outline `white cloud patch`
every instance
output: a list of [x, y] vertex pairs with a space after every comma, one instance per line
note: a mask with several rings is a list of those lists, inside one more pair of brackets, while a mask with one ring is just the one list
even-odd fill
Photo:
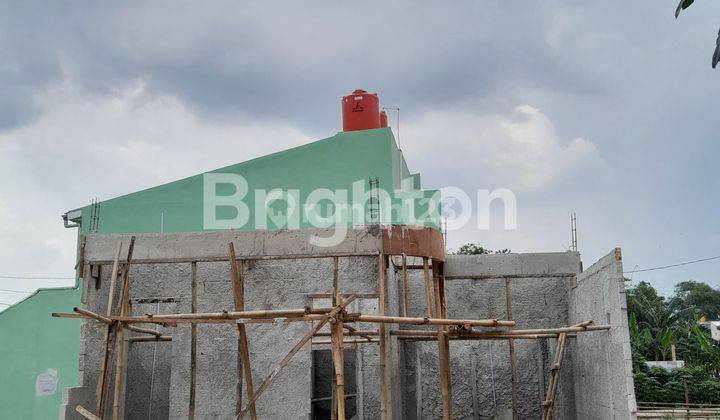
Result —
[[[175, 96], [151, 93], [140, 79], [105, 95], [87, 93], [69, 81], [42, 92], [35, 99], [42, 112], [39, 118], [27, 125], [0, 133], [0, 176], [4, 180], [0, 185], [0, 238], [0, 254], [13, 264], [5, 264], [0, 275], [52, 275], [73, 276], [75, 231], [63, 228], [60, 215], [65, 211], [87, 204], [95, 197], [102, 200], [307, 143], [310, 139], [297, 129], [284, 123], [261, 123], [245, 121], [241, 114], [234, 120], [210, 120], [201, 118]], [[6, 288], [11, 284], [22, 290], [33, 289], [41, 285], [59, 285], [55, 282], [8, 281], [2, 283]], [[6, 300], [20, 295], [2, 296]], [[59, 283], [73, 284], [67, 280]]]
[[538, 192], [550, 187], [562, 178], [572, 175], [582, 169], [601, 168], [604, 164], [594, 144], [585, 138], [577, 138], [564, 142], [559, 136], [552, 121], [538, 109], [528, 105], [519, 105], [509, 114], [477, 114], [467, 108], [452, 108], [432, 110], [402, 126], [402, 137], [410, 139], [405, 152], [414, 167], [419, 164], [431, 172], [445, 172], [443, 182], [462, 182], [464, 187], [473, 189], [506, 187], [518, 192]]

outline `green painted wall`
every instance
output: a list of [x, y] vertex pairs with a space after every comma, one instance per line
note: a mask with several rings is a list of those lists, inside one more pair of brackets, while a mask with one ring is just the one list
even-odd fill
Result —
[[[79, 288], [42, 290], [0, 314], [0, 415], [0, 419], [57, 419], [63, 388], [76, 385], [79, 350], [79, 321], [74, 319], [57, 319], [49, 317], [51, 312], [68, 312], [81, 301]], [[351, 190], [355, 181], [367, 182], [369, 177], [379, 177], [380, 188], [390, 191], [394, 205], [399, 204], [399, 198], [393, 191], [400, 188], [401, 180], [411, 176], [401, 152], [397, 147], [390, 128], [342, 133], [326, 139], [216, 170], [210, 172], [240, 174], [248, 181], [249, 189], [298, 189], [303, 203], [311, 191], [319, 188]], [[100, 233], [151, 233], [160, 231], [162, 213], [164, 233], [203, 231], [203, 173], [191, 177], [101, 202], [95, 232]], [[59, 383], [55, 395], [48, 397], [35, 397], [36, 376], [49, 368], [58, 371]], [[88, 206], [82, 209], [83, 219], [79, 233], [89, 233], [92, 208]], [[251, 220], [241, 229], [254, 229], [254, 196], [250, 195], [243, 200], [250, 206]], [[427, 217], [427, 225], [438, 228], [439, 217]], [[392, 223], [405, 224], [402, 215], [393, 213]], [[439, 198], [438, 191], [422, 191], [422, 196]], [[426, 210], [421, 203], [414, 207], [418, 214]], [[281, 227], [268, 220], [268, 229]], [[307, 221], [301, 219], [299, 227], [309, 227]], [[415, 180], [415, 188], [420, 189], [419, 176]], [[198, 150], [198, 158], [202, 160], [202, 150]]]
[[[318, 188], [326, 188], [332, 190], [347, 189], [349, 197], [354, 182], [359, 181], [366, 183], [369, 177], [378, 177], [380, 188], [391, 192], [400, 187], [400, 180], [410, 176], [406, 163], [395, 143], [391, 129], [381, 129], [339, 133], [332, 137], [312, 143], [209, 172], [239, 174], [247, 180], [250, 192], [243, 200], [251, 209], [249, 222], [238, 229], [251, 230], [256, 228], [254, 208], [255, 202], [254, 189], [270, 189], [299, 190], [300, 201], [304, 202], [310, 192]], [[164, 233], [205, 231], [203, 224], [203, 173], [191, 177], [108, 200], [100, 203], [95, 231], [99, 233], [140, 233], [161, 232], [161, 218]], [[90, 231], [92, 208], [88, 206], [82, 209], [83, 218], [82, 233]], [[438, 228], [439, 217], [428, 217], [427, 225]], [[227, 209], [228, 213], [223, 216], [222, 209], [218, 211], [219, 217], [231, 218], [235, 213], [235, 209]], [[288, 227], [267, 220], [267, 229]], [[392, 223], [405, 224], [401, 215], [393, 214]], [[311, 226], [302, 217], [298, 227], [303, 228]], [[423, 193], [427, 196], [437, 195], [436, 190]], [[219, 190], [219, 194], [232, 194], [233, 188], [226, 192]], [[393, 204], [398, 202], [393, 195]]]
[[[80, 301], [80, 288], [63, 288], [61, 289], [41, 289], [26, 299], [0, 313], [0, 419], [35, 419], [39, 420], [54, 419], [58, 418], [63, 388], [77, 386], [80, 320], [51, 318], [50, 312], [67, 312]], [[58, 382], [54, 395], [36, 396], [36, 377], [49, 369], [57, 370]]]

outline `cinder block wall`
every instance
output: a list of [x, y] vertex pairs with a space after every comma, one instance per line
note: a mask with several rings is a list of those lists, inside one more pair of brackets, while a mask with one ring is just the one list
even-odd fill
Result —
[[593, 319], [598, 324], [611, 324], [612, 328], [605, 332], [581, 334], [574, 340], [570, 341], [568, 350], [574, 355], [573, 366], [577, 414], [577, 418], [598, 419], [612, 418], [617, 419], [635, 418], [636, 405], [632, 372], [632, 361], [630, 341], [628, 330], [627, 311], [621, 252], [618, 248], [601, 259], [578, 276], [570, 294], [569, 318], [571, 323], [580, 322], [585, 319]]
[[[447, 277], [509, 275], [512, 310], [518, 328], [562, 327], [589, 319], [614, 325], [612, 331], [585, 333], [568, 340], [554, 411], [554, 418], [626, 418], [635, 410], [620, 255], [614, 252], [581, 274], [579, 254], [567, 253], [448, 256], [444, 268]], [[123, 402], [125, 418], [188, 418], [190, 387], [190, 325], [158, 329], [173, 338], [172, 342], [130, 344]], [[508, 341], [450, 341], [454, 418], [508, 418], [512, 415]], [[310, 295], [330, 292], [333, 269], [332, 258], [280, 260], [256, 260], [244, 269], [247, 310], [299, 308], [309, 304], [327, 306], [311, 299]], [[388, 344], [388, 370], [393, 418], [421, 419], [441, 417], [437, 343], [392, 340]], [[234, 418], [237, 350], [235, 325], [199, 324], [197, 339], [196, 418]], [[135, 245], [138, 258], [224, 255], [227, 242], [234, 241], [238, 255], [291, 252], [307, 243], [307, 234], [264, 236], [257, 233], [218, 232], [199, 235], [140, 235]], [[132, 313], [191, 313], [192, 263], [183, 263], [134, 265], [130, 271]], [[307, 345], [296, 355], [257, 404], [259, 417], [283, 419], [307, 418], [312, 408], [312, 349], [324, 347]], [[539, 418], [555, 344], [555, 339], [515, 340], [518, 381], [518, 413], [520, 418]], [[449, 318], [506, 318], [504, 279], [446, 280]], [[252, 324], [247, 326], [254, 381], [256, 388], [310, 326], [304, 323]], [[84, 321], [81, 332], [80, 386], [66, 390], [62, 418], [81, 418], [74, 411], [75, 403], [93, 407], [104, 326], [92, 321]], [[229, 262], [197, 262], [197, 299], [199, 312], [234, 310]], [[357, 418], [379, 418], [379, 360], [377, 344], [356, 346]], [[377, 255], [339, 258], [339, 286], [341, 293], [377, 294], [379, 273]], [[90, 279], [84, 298], [89, 311], [106, 312], [110, 266], [104, 263], [100, 283]], [[409, 271], [409, 316], [425, 316], [422, 269]], [[401, 315], [401, 271], [391, 266], [387, 273], [387, 315]], [[361, 231], [339, 247], [344, 252], [379, 250], [378, 238]], [[88, 240], [88, 260], [110, 254], [120, 236], [104, 235]], [[377, 313], [378, 299], [365, 298], [350, 306], [352, 312]], [[377, 324], [365, 324], [358, 329], [377, 329]], [[408, 325], [390, 328], [421, 328]]]
[[[571, 280], [568, 274], [579, 273], [581, 265], [579, 254], [567, 253], [476, 255], [452, 255], [447, 257], [445, 264], [445, 276], [476, 276], [538, 274], [551, 275], [546, 278], [514, 278], [510, 280], [510, 288], [513, 317], [517, 322], [516, 328], [541, 328], [568, 326], [568, 292]], [[487, 341], [450, 341], [453, 412], [454, 418], [512, 418], [511, 389], [508, 342], [504, 340]], [[404, 350], [404, 419], [442, 418], [442, 405], [439, 389], [438, 352], [437, 342], [406, 342], [400, 344]], [[515, 351], [517, 378], [517, 405], [519, 418], [540, 418], [540, 402], [544, 399], [555, 340], [551, 339], [515, 340]], [[504, 279], [486, 279], [482, 280], [456, 279], [446, 281], [446, 292], [448, 317], [468, 319], [507, 319]], [[570, 360], [574, 356], [568, 352], [563, 362], [559, 391], [555, 406], [555, 418], [575, 418], [572, 369]], [[425, 316], [422, 270], [412, 270], [409, 279], [409, 316]]]

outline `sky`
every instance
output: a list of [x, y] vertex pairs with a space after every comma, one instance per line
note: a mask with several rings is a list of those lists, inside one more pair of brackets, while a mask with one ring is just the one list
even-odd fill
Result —
[[[401, 108], [399, 141], [411, 170], [422, 174], [424, 188], [459, 187], [473, 196], [478, 189], [510, 188], [517, 196], [518, 229], [503, 229], [501, 206], [494, 206], [490, 229], [479, 229], [473, 224], [447, 234], [450, 248], [472, 241], [493, 249], [508, 248], [515, 252], [566, 251], [570, 246], [570, 213], [578, 213], [578, 247], [586, 267], [618, 246], [622, 248], [626, 272], [720, 255], [719, 186], [717, 159], [720, 151], [718, 107], [720, 71], [709, 66], [720, 22], [720, 2], [699, 1], [674, 20], [676, 1], [547, 1], [363, 2], [118, 2], [0, 2], [0, 281], [0, 303], [12, 304], [39, 287], [72, 286], [76, 230], [63, 228], [60, 214], [96, 199], [102, 200], [334, 135], [340, 128], [340, 97], [359, 87], [379, 94], [382, 105]], [[664, 270], [627, 274], [635, 281], [646, 280], [668, 295], [677, 282], [691, 279], [719, 286], [720, 259]], [[394, 113], [390, 123], [397, 134]]]

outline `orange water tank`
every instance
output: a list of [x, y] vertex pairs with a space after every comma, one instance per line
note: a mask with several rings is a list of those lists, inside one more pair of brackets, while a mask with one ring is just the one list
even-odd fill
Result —
[[363, 90], [355, 90], [352, 94], [342, 97], [342, 104], [343, 131], [351, 131], [373, 129], [380, 128], [381, 124], [379, 104], [379, 99], [377, 94], [367, 92]]
[[383, 128], [388, 127], [388, 122], [387, 115], [385, 111], [381, 111], [380, 114], [380, 127]]

